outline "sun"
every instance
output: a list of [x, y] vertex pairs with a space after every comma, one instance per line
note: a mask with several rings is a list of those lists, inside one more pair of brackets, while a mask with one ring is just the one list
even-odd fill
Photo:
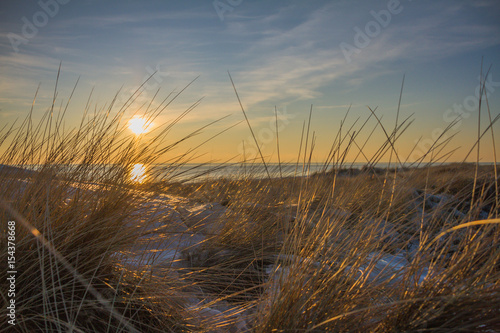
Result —
[[138, 135], [143, 134], [149, 132], [150, 129], [152, 124], [151, 122], [148, 122], [148, 120], [142, 117], [135, 117], [131, 119], [130, 119], [128, 123], [128, 127], [134, 134]]

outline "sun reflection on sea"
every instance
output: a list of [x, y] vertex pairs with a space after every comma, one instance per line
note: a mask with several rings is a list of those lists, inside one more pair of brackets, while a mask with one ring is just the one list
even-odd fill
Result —
[[130, 180], [133, 182], [139, 183], [143, 183], [146, 179], [147, 175], [147, 170], [144, 164], [135, 164], [132, 169], [130, 173]]

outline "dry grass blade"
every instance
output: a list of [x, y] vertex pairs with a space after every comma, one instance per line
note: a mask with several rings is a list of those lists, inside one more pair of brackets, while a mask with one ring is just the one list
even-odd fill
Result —
[[241, 109], [246, 121], [257, 148], [259, 152], [260, 157], [266, 171], [266, 173], [269, 179], [271, 179], [271, 175], [270, 174], [266, 163], [259, 145], [255, 135], [249, 121], [245, 111], [242, 104], [241, 100], [239, 96], [232, 78], [229, 72], [228, 73], [229, 77], [234, 90], [239, 103]]

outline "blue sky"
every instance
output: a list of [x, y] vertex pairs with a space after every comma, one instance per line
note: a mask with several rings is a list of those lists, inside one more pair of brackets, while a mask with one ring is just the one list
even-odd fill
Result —
[[[500, 98], [500, 2], [493, 0], [461, 1], [395, 1], [267, 1], [233, 0], [174, 1], [20, 0], [0, 4], [0, 118], [3, 123], [11, 123], [27, 114], [39, 82], [42, 86], [35, 108], [35, 115], [41, 115], [50, 104], [59, 62], [63, 67], [57, 97], [66, 101], [79, 75], [80, 82], [67, 117], [67, 127], [77, 126], [93, 86], [92, 102], [97, 109], [110, 102], [121, 88], [120, 100], [125, 100], [152, 72], [157, 71], [154, 78], [145, 86], [139, 100], [128, 112], [132, 116], [142, 102], [148, 102], [160, 87], [160, 97], [180, 89], [196, 77], [201, 76], [157, 120], [168, 122], [201, 97], [203, 102], [180, 123], [172, 135], [182, 136], [215, 119], [229, 115], [226, 119], [204, 131], [199, 141], [244, 120], [227, 73], [230, 71], [264, 153], [271, 161], [276, 159], [273, 122], [275, 106], [282, 115], [279, 126], [283, 160], [294, 160], [297, 154], [303, 122], [313, 104], [312, 129], [317, 137], [313, 159], [320, 161], [326, 157], [347, 109], [352, 104], [346, 127], [358, 120], [359, 125], [371, 114], [367, 107], [376, 108], [388, 129], [394, 126], [401, 82], [405, 75], [400, 121], [413, 113], [414, 122], [397, 143], [398, 153], [413, 160], [421, 156], [440, 129], [444, 129], [461, 107], [463, 119], [449, 134], [458, 133], [446, 150], [458, 149], [449, 160], [462, 160], [477, 136], [477, 112], [474, 108], [474, 96], [483, 56], [485, 70], [491, 65], [488, 96], [492, 116], [499, 114]], [[243, 141], [250, 155], [253, 144], [246, 123], [240, 123], [201, 148], [204, 158], [214, 160], [241, 159]], [[383, 142], [385, 133], [379, 127], [366, 145], [367, 155]], [[482, 146], [482, 161], [493, 160], [491, 139]], [[360, 146], [376, 123], [372, 118], [358, 139]], [[420, 144], [411, 155], [411, 150], [420, 137]]]

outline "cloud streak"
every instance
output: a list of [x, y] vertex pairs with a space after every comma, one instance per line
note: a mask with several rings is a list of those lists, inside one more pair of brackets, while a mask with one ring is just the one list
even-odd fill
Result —
[[[343, 40], [335, 35], [319, 44], [318, 40], [310, 38], [320, 31], [337, 30], [346, 29], [346, 22], [338, 22], [338, 26], [332, 27], [331, 16], [335, 15], [335, 6], [328, 5], [310, 14], [306, 20], [287, 30], [271, 29], [259, 32], [262, 37], [243, 51], [249, 59], [242, 68], [247, 68], [239, 72], [240, 89], [246, 93], [248, 103], [253, 104], [279, 100], [288, 100], [313, 99], [319, 96], [318, 88], [336, 80], [355, 83], [360, 76], [372, 79], [393, 70], [392, 63], [417, 63], [434, 62], [458, 54], [494, 46], [500, 44], [500, 28], [496, 26], [464, 22], [464, 9], [456, 6], [433, 9], [425, 15], [413, 17], [410, 13], [401, 20], [394, 20], [378, 37], [371, 40], [370, 45], [354, 56], [352, 64], [347, 64], [338, 46], [341, 41], [353, 42], [349, 38], [354, 35], [351, 22]], [[259, 21], [239, 22], [232, 27], [235, 32], [244, 34], [248, 31], [255, 31], [255, 27], [260, 25], [265, 26], [279, 18], [272, 16], [263, 18]]]

